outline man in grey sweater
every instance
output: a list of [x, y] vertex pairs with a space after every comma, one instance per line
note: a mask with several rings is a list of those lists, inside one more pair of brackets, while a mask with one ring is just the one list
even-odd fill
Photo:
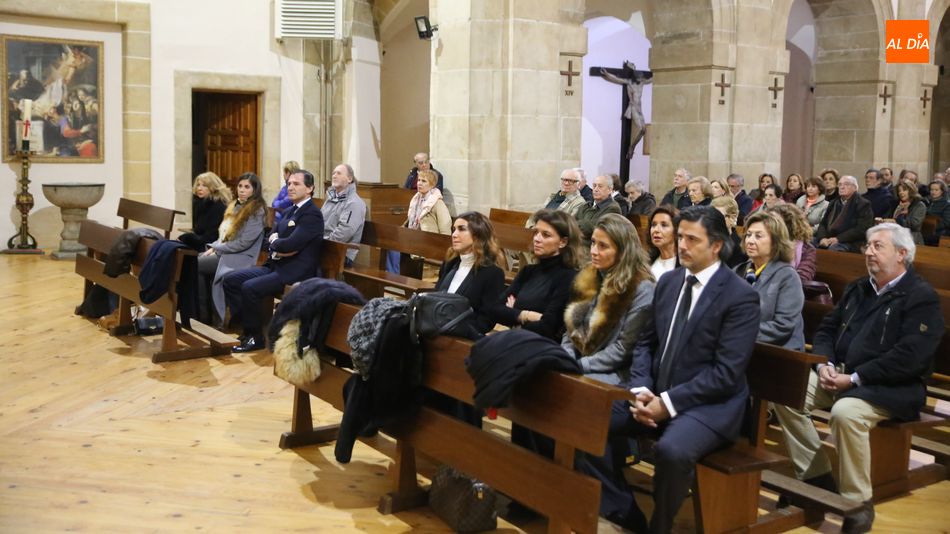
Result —
[[[367, 211], [367, 207], [364, 201], [358, 195], [356, 189], [356, 177], [351, 166], [344, 163], [335, 167], [331, 177], [331, 187], [327, 189], [327, 194], [322, 210], [324, 221], [324, 239], [345, 243], [359, 243], [361, 239]], [[355, 248], [347, 250], [346, 266], [351, 266], [358, 252]]]

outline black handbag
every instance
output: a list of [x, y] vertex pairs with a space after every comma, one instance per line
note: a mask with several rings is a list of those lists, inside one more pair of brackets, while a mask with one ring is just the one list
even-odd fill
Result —
[[495, 506], [497, 495], [493, 488], [460, 472], [447, 465], [442, 465], [433, 477], [429, 495], [429, 504], [438, 517], [444, 521], [451, 529], [461, 533], [488, 531], [497, 528], [497, 512]]
[[428, 292], [415, 294], [408, 302], [408, 313], [410, 320], [410, 335], [417, 343], [420, 338], [432, 338], [441, 335], [448, 335], [471, 338], [472, 330], [469, 320], [474, 313], [466, 296], [444, 292]]
[[160, 316], [155, 316], [153, 317], [144, 317], [134, 319], [132, 323], [133, 333], [140, 336], [147, 336], [161, 334], [163, 331], [163, 318]]
[[834, 305], [832, 292], [827, 283], [819, 281], [813, 281], [803, 282], [803, 292], [806, 300], [809, 301], [827, 305]]

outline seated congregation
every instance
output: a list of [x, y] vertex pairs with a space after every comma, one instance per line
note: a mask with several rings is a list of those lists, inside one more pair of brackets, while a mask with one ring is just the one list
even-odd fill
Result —
[[[518, 251], [500, 245], [500, 236], [512, 226], [471, 210], [452, 218], [442, 195], [443, 177], [420, 152], [404, 186], [415, 190], [404, 226], [413, 231], [448, 235], [450, 244], [428, 291], [464, 296], [470, 311], [460, 315], [451, 331], [473, 342], [472, 357], [484, 377], [484, 363], [531, 357], [524, 349], [545, 353], [535, 369], [568, 369], [618, 393], [605, 413], [606, 439], [602, 454], [571, 448], [569, 466], [600, 483], [599, 515], [633, 532], [669, 532], [684, 501], [690, 496], [702, 459], [728, 448], [749, 431], [750, 389], [747, 373], [760, 343], [821, 357], [808, 376], [801, 406], [773, 406], [795, 478], [854, 502], [843, 522], [842, 532], [866, 532], [874, 525], [873, 433], [876, 426], [917, 420], [925, 407], [935, 354], [946, 333], [941, 287], [915, 270], [915, 256], [950, 233], [950, 203], [942, 177], [918, 186], [916, 173], [904, 171], [893, 186], [890, 174], [872, 168], [864, 175], [868, 193], [859, 194], [857, 179], [828, 168], [812, 179], [791, 173], [782, 188], [772, 174], [760, 175], [757, 189], [746, 193], [741, 175], [711, 180], [677, 168], [671, 188], [658, 203], [640, 182], [621, 183], [616, 176], [602, 175], [588, 183], [582, 169], [564, 169], [558, 190], [524, 220], [532, 238]], [[247, 172], [237, 180], [237, 198], [213, 172], [195, 178], [191, 230], [177, 239], [197, 254], [197, 319], [222, 329], [241, 326], [236, 354], [274, 348], [273, 333], [265, 338], [274, 297], [298, 304], [308, 283], [287, 292], [289, 286], [321, 276], [321, 255], [331, 242], [346, 246], [345, 269], [353, 269], [370, 220], [350, 165], [336, 166], [321, 207], [314, 202], [315, 176], [290, 161], [284, 168], [285, 185], [268, 209], [258, 176]], [[852, 277], [839, 294], [815, 274], [822, 270], [820, 250], [862, 254], [865, 274]], [[652, 518], [644, 516], [625, 475], [630, 456], [654, 465]], [[417, 403], [468, 425], [480, 426], [485, 412], [470, 403], [427, 392]], [[565, 450], [544, 432], [512, 423], [511, 442], [548, 458], [564, 460]], [[306, 327], [320, 347], [347, 333], [331, 310], [320, 326]], [[830, 410], [829, 427], [838, 462], [833, 470], [811, 411]], [[832, 305], [812, 335], [806, 332], [803, 310], [810, 299]], [[351, 315], [353, 324], [396, 307], [391, 296], [373, 300]], [[388, 329], [364, 329], [364, 338], [350, 343], [354, 356], [385, 336]], [[417, 255], [409, 249], [382, 251], [389, 273], [399, 273], [400, 260]], [[380, 430], [374, 422], [351, 430], [363, 436]], [[511, 252], [520, 252], [519, 268], [512, 274]], [[485, 388], [470, 367], [476, 393]], [[777, 506], [796, 504], [795, 498], [782, 497]], [[423, 364], [431, 344], [422, 343], [420, 350]], [[941, 263], [944, 274], [950, 269], [949, 253]], [[275, 317], [289, 314], [278, 305]], [[936, 223], [924, 230], [928, 216]]]

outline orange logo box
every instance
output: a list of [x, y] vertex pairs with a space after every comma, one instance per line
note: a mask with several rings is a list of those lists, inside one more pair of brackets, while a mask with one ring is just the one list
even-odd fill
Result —
[[885, 42], [887, 63], [929, 63], [929, 20], [887, 20]]

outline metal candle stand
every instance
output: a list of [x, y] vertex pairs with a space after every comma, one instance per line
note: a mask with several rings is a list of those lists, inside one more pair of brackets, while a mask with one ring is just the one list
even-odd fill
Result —
[[16, 195], [16, 206], [21, 215], [21, 224], [18, 232], [7, 241], [7, 249], [1, 252], [8, 254], [44, 254], [44, 251], [37, 248], [37, 243], [34, 237], [29, 233], [28, 216], [34, 205], [34, 197], [29, 191], [29, 173], [31, 152], [28, 139], [23, 139], [21, 149], [14, 152], [21, 160], [20, 190]]

